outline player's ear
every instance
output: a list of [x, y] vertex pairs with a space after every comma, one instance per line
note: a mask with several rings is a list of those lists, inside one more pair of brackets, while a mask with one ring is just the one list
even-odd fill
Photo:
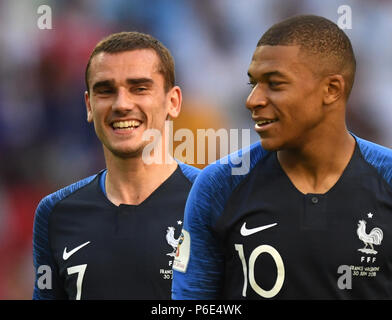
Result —
[[335, 102], [341, 98], [344, 97], [345, 83], [343, 76], [339, 74], [333, 74], [335, 75], [330, 75], [325, 78], [323, 101], [325, 105], [329, 105]]
[[89, 94], [86, 90], [84, 96], [85, 99], [85, 102], [87, 114], [87, 121], [89, 122], [93, 122], [93, 118], [92, 109], [91, 107]]
[[176, 86], [172, 87], [167, 94], [168, 104], [168, 117], [173, 118], [177, 118], [181, 110], [182, 98], [182, 93], [180, 87]]

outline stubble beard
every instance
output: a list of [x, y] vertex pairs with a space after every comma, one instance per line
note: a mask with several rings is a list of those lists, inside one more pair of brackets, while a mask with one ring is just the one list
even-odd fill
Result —
[[135, 146], [128, 146], [120, 148], [110, 145], [110, 143], [103, 143], [103, 150], [106, 158], [108, 156], [113, 156], [116, 158], [123, 159], [123, 160], [135, 158], [142, 158], [143, 151], [148, 142], [142, 141], [142, 142]]

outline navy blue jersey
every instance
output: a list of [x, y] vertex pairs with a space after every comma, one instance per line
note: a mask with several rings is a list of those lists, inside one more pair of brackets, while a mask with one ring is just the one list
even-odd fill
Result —
[[[106, 170], [62, 189], [44, 198], [40, 203], [36, 211], [34, 223], [33, 246], [34, 264], [36, 272], [36, 278], [33, 299], [170, 299], [172, 272], [172, 263], [181, 230], [186, 199], [199, 170], [193, 167], [180, 163], [172, 175], [165, 181], [144, 201], [138, 205], [115, 205], [108, 200], [102, 189], [103, 176]], [[49, 273], [50, 279], [46, 278]]]
[[186, 205], [183, 229], [177, 255], [174, 262], [173, 299], [374, 299], [392, 299], [392, 150], [356, 137], [356, 146], [352, 158], [337, 183], [325, 194], [304, 194], [297, 190], [279, 164], [276, 152], [269, 152], [262, 149], [260, 141], [241, 153], [250, 155], [249, 172], [244, 175], [232, 175], [232, 165], [218, 162], [205, 168], [195, 181]]

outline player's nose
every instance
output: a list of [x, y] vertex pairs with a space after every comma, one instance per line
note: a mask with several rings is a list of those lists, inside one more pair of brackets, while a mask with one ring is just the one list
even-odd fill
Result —
[[251, 111], [259, 107], [264, 107], [268, 104], [268, 99], [266, 94], [261, 84], [256, 84], [248, 96], [246, 102], [246, 108], [247, 108]]
[[116, 98], [113, 104], [112, 105], [112, 110], [116, 112], [124, 112], [132, 110], [134, 107], [134, 102], [132, 99], [130, 94], [126, 88], [124, 88], [120, 87], [117, 92]]

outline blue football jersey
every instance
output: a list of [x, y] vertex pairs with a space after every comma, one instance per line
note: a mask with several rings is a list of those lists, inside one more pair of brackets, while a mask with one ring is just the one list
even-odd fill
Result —
[[106, 170], [62, 189], [44, 198], [39, 204], [35, 214], [33, 240], [33, 252], [36, 277], [33, 299], [170, 299], [171, 293], [172, 266], [182, 225], [186, 199], [199, 170], [180, 162], [173, 174], [166, 180], [144, 201], [138, 205], [115, 205], [108, 200], [103, 189]]
[[247, 155], [250, 161], [248, 173], [241, 175], [232, 175], [233, 162], [221, 160], [205, 168], [195, 181], [186, 204], [184, 224], [175, 260], [172, 295], [174, 299], [392, 299], [392, 184], [392, 150], [356, 137], [356, 146], [353, 155], [339, 180], [329, 191], [323, 194], [302, 194], [292, 183], [279, 164], [277, 153], [264, 150], [259, 142], [241, 151], [242, 156]]

